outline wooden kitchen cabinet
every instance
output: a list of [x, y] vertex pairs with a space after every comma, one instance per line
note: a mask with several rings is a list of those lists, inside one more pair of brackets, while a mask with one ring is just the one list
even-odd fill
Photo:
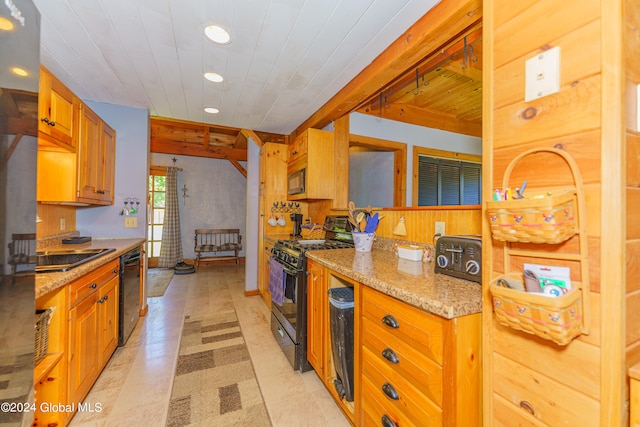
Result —
[[40, 66], [40, 74], [38, 104], [39, 124], [38, 128], [39, 134], [39, 145], [51, 145], [69, 150], [70, 151], [75, 151], [75, 142], [74, 133], [75, 115], [77, 111], [76, 107], [80, 100], [61, 82], [43, 66]]
[[[37, 200], [41, 202], [74, 204], [81, 205], [113, 205], [114, 189], [116, 132], [85, 104], [72, 94], [64, 97], [57, 92], [68, 95], [59, 81], [45, 70], [41, 91], [44, 95], [39, 101], [39, 108], [43, 111], [64, 111], [57, 113], [51, 113], [51, 117], [60, 117], [61, 125], [50, 126], [51, 120], [47, 119], [49, 125], [39, 132], [39, 141], [37, 171]], [[70, 140], [60, 136], [60, 128], [65, 131], [69, 127]], [[49, 92], [54, 94], [50, 96], [54, 101], [47, 101]], [[54, 85], [52, 90], [45, 90], [49, 85]], [[67, 99], [71, 102], [67, 105], [62, 101]], [[47, 105], [56, 105], [56, 109]], [[47, 135], [44, 130], [50, 131]]]
[[325, 358], [324, 351], [326, 330], [329, 325], [328, 320], [328, 306], [327, 285], [324, 267], [312, 260], [308, 260], [307, 271], [307, 337], [307, 356], [310, 363], [319, 377], [325, 380]]
[[87, 106], [82, 104], [80, 108], [80, 117], [78, 151], [78, 201], [93, 204], [113, 204], [115, 155], [115, 131], [110, 127], [94, 112]]
[[268, 221], [271, 215], [273, 204], [286, 201], [286, 182], [288, 145], [268, 142], [262, 146], [260, 153], [259, 212], [259, 238], [258, 247], [263, 249], [258, 254], [260, 268], [258, 278], [258, 289], [267, 306], [271, 306], [271, 295], [269, 291], [269, 261], [273, 244], [264, 236], [272, 236], [278, 234], [289, 234], [292, 230], [289, 220], [286, 227], [269, 225]]
[[117, 346], [117, 336], [119, 260], [114, 260], [77, 280], [68, 285], [70, 302], [69, 321], [68, 360], [69, 368], [68, 395], [70, 404], [82, 402]]
[[334, 182], [334, 137], [333, 132], [309, 128], [289, 144], [289, 154], [287, 175], [300, 170], [305, 169], [305, 192], [300, 194], [288, 195], [288, 200], [309, 200], [332, 199], [335, 193]]
[[48, 339], [47, 354], [43, 360], [34, 367], [34, 388], [35, 412], [32, 427], [49, 426], [53, 425], [62, 426], [67, 424], [72, 414], [58, 411], [48, 411], [46, 406], [41, 406], [41, 403], [67, 403], [67, 342], [68, 338], [67, 331], [68, 294], [65, 287], [63, 287], [38, 298], [36, 302], [36, 309], [55, 308], [50, 320], [48, 332]]
[[481, 425], [481, 368], [479, 359], [481, 348], [481, 314], [476, 314], [450, 319], [445, 319], [414, 307], [366, 286], [360, 286], [360, 344], [355, 347], [360, 350], [361, 372], [361, 408], [358, 414], [358, 425], [368, 425], [379, 424], [383, 418], [394, 425], [463, 426]]

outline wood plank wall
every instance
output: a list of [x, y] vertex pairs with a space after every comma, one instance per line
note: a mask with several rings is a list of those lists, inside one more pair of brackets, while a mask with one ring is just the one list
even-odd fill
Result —
[[640, 83], [640, 3], [636, 0], [626, 0], [626, 5], [624, 35], [625, 73], [626, 137], [626, 196], [627, 200], [626, 213], [626, 338], [626, 360], [625, 373], [631, 365], [640, 362], [640, 261], [640, 215], [640, 130], [638, 120], [639, 115], [637, 87]]
[[[76, 207], [72, 206], [42, 204], [38, 204], [37, 211], [39, 217], [43, 220], [36, 227], [36, 233], [38, 239], [71, 232], [76, 230]], [[60, 221], [63, 217], [65, 221], [65, 231], [60, 230]]]
[[[616, 52], [620, 56], [620, 46], [613, 43], [605, 48], [616, 50], [604, 62], [602, 49], [605, 29], [612, 29], [615, 12], [605, 16], [602, 11], [611, 9], [608, 0], [527, 0], [520, 2], [505, 0], [485, 0], [484, 5], [484, 91], [483, 175], [487, 177], [483, 189], [486, 201], [493, 188], [502, 187], [502, 178], [509, 163], [517, 154], [532, 148], [553, 147], [565, 150], [577, 162], [584, 184], [587, 207], [588, 258], [592, 296], [591, 334], [582, 336], [563, 347], [498, 324], [494, 319], [488, 281], [504, 271], [504, 252], [502, 243], [492, 241], [487, 226], [483, 224], [485, 251], [485, 271], [483, 292], [484, 336], [484, 425], [622, 425], [624, 398], [615, 385], [617, 373], [616, 347], [621, 347], [620, 339], [611, 335], [614, 327], [601, 331], [601, 318], [622, 324], [624, 308], [615, 304], [615, 298], [607, 294], [606, 313], [600, 313], [602, 293], [616, 285], [602, 279], [601, 249], [603, 242], [603, 213], [620, 211], [622, 206], [603, 206], [603, 200], [610, 200], [612, 195], [602, 194], [603, 170], [615, 171], [614, 155], [602, 156], [612, 141], [603, 142], [622, 118], [616, 115], [620, 108], [609, 104], [616, 94], [602, 83], [615, 80], [609, 66], [605, 73], [603, 64], [612, 65]], [[561, 89], [559, 93], [528, 102], [524, 102], [525, 60], [556, 46], [561, 48]], [[527, 179], [530, 189], [571, 184], [571, 175], [567, 167], [550, 155], [536, 155], [532, 161], [523, 162], [513, 175], [512, 186], [517, 186]], [[549, 246], [548, 251], [560, 253], [575, 250], [579, 242], [577, 236], [564, 244]], [[634, 142], [636, 164], [640, 150], [636, 133]], [[637, 0], [627, 0], [627, 9], [637, 9]], [[539, 261], [521, 256], [514, 264]], [[637, 39], [637, 22], [627, 30]], [[572, 268], [572, 279], [580, 280], [579, 269]], [[640, 334], [626, 337], [638, 346]], [[640, 243], [633, 243], [633, 250], [640, 255]], [[636, 276], [640, 276], [640, 268], [629, 266]], [[529, 404], [533, 409], [533, 415], [524, 410]], [[628, 189], [627, 197], [632, 203], [632, 189]], [[634, 192], [640, 178], [636, 172]], [[603, 157], [611, 164], [602, 164]], [[522, 250], [531, 247], [522, 243]]]

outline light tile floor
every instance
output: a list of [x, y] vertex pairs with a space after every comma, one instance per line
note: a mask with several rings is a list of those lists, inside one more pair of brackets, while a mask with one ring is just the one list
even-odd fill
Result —
[[84, 403], [100, 404], [101, 411], [77, 413], [71, 423], [71, 427], [88, 426], [165, 426], [179, 344], [185, 315], [196, 313], [211, 312], [224, 308], [235, 308], [272, 424], [276, 427], [311, 426], [349, 426], [348, 422], [313, 371], [302, 374], [292, 369], [272, 336], [269, 323], [270, 314], [261, 297], [244, 297], [244, 268], [233, 266], [202, 266], [195, 275], [175, 275], [164, 297], [148, 299], [149, 311], [146, 317], [141, 318], [126, 345], [117, 349]]

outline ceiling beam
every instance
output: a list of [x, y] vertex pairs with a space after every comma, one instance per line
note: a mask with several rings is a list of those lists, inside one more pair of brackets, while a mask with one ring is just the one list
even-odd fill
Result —
[[241, 132], [247, 139], [251, 139], [255, 142], [254, 143], [258, 145], [258, 147], [262, 147], [264, 144], [262, 140], [254, 131], [247, 129], [242, 129]]
[[229, 160], [238, 171], [246, 178], [247, 178], [247, 171], [238, 161], [230, 159], [231, 160]]
[[468, 135], [477, 137], [481, 137], [482, 133], [482, 123], [460, 119], [455, 116], [431, 110], [431, 111], [404, 104], [391, 103], [380, 109], [378, 108], [374, 109], [368, 106], [362, 108], [356, 111], [364, 114], [406, 123]]
[[308, 128], [321, 128], [340, 117], [358, 108], [364, 102], [397, 78], [412, 69], [431, 53], [436, 51], [469, 28], [477, 24], [482, 18], [482, 0], [451, 0], [441, 2], [422, 17], [331, 99], [296, 129], [290, 137], [294, 138]]
[[241, 149], [236, 149], [220, 147], [211, 145], [205, 149], [202, 145], [198, 144], [186, 143], [151, 138], [150, 143], [150, 151], [155, 153], [172, 154], [200, 157], [245, 161], [247, 160], [247, 150]]

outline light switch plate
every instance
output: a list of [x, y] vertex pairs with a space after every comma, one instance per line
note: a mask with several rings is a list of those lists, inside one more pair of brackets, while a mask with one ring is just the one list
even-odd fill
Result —
[[131, 217], [125, 217], [125, 222], [124, 220], [125, 226], [125, 228], [133, 228], [137, 227], [137, 217], [133, 216], [129, 216]]
[[525, 66], [525, 101], [528, 102], [560, 91], [560, 47], [557, 46], [549, 50], [539, 54], [534, 57], [527, 60]]

